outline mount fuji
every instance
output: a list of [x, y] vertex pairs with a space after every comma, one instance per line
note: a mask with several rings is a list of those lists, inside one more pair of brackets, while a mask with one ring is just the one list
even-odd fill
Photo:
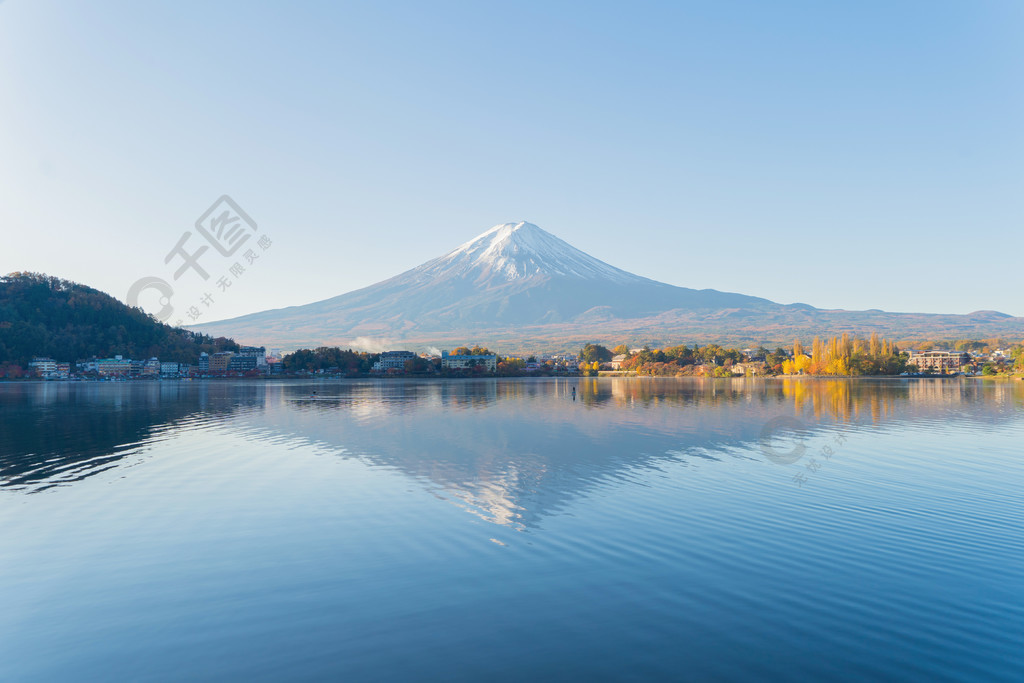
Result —
[[631, 342], [694, 341], [790, 342], [795, 334], [835, 333], [844, 331], [912, 334], [922, 326], [931, 330], [952, 328], [955, 334], [1010, 325], [1024, 330], [1024, 319], [984, 311], [966, 316], [820, 310], [804, 304], [782, 305], [762, 298], [708, 289], [698, 290], [675, 286], [632, 274], [596, 259], [529, 222], [500, 224], [444, 255], [391, 278], [365, 288], [306, 305], [277, 309], [195, 326], [194, 330], [284, 349], [324, 345], [356, 346], [366, 348], [402, 345], [412, 348], [447, 343], [490, 343], [509, 351], [572, 345], [582, 340], [620, 339]]

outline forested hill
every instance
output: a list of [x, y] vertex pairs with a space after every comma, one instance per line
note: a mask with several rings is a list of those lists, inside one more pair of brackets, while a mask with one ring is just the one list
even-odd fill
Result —
[[200, 353], [238, 349], [233, 340], [213, 337], [171, 327], [158, 321], [141, 310], [127, 306], [109, 295], [84, 285], [36, 273], [13, 273], [0, 278], [0, 361], [25, 366], [32, 357], [41, 356], [72, 362], [93, 357], [108, 357], [119, 354], [127, 358], [144, 359], [155, 357], [168, 361], [196, 363]]

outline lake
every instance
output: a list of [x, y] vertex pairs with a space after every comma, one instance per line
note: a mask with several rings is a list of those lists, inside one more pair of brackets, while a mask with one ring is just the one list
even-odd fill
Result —
[[0, 383], [0, 681], [170, 680], [766, 680], [1024, 680], [1024, 383], [959, 380], [579, 379], [265, 382]]

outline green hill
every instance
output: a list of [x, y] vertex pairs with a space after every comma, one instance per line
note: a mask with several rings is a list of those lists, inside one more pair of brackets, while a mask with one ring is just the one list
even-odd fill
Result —
[[0, 278], [0, 363], [11, 363], [25, 367], [32, 357], [41, 356], [72, 362], [93, 357], [108, 357], [118, 354], [135, 359], [159, 358], [166, 361], [196, 363], [201, 351], [238, 350], [233, 340], [195, 333], [163, 324], [141, 310], [127, 306], [109, 295], [84, 285], [37, 273], [13, 273]]

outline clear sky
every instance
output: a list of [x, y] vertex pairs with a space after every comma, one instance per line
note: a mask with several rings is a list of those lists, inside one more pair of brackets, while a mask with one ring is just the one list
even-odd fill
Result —
[[1024, 316], [1024, 2], [876, 2], [444, 3], [66, 2], [9, 0], [0, 3], [0, 272], [36, 270], [89, 284], [124, 299], [131, 284], [146, 275], [170, 280], [179, 261], [163, 259], [217, 197], [230, 194], [273, 243], [226, 292], [212, 287], [230, 262], [212, 250], [203, 256], [211, 281], [187, 271], [175, 285], [179, 307], [209, 290], [217, 296], [201, 321], [318, 300], [374, 283], [443, 253], [498, 223], [527, 219], [614, 266], [680, 286], [721, 289], [821, 307], [962, 313], [987, 308]]

